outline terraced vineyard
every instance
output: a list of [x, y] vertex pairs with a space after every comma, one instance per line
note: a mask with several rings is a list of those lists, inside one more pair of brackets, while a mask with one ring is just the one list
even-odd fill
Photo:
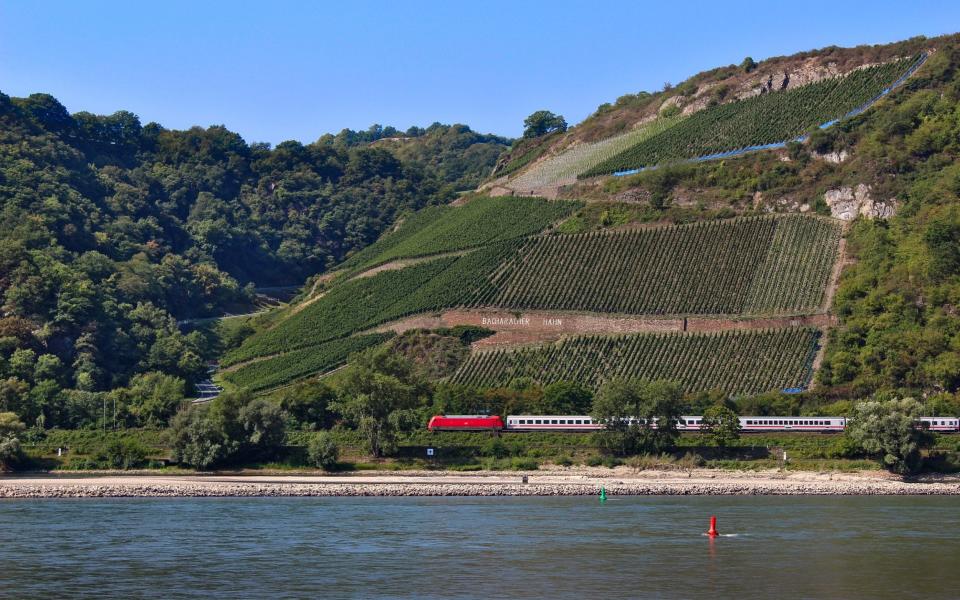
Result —
[[496, 271], [473, 305], [516, 309], [534, 309], [658, 315], [671, 314], [786, 314], [819, 309], [836, 255], [841, 228], [830, 220], [797, 215], [756, 217], [618, 232], [596, 232], [564, 236], [542, 236], [529, 239], [515, 258]]
[[683, 333], [572, 337], [550, 345], [518, 349], [475, 352], [450, 378], [455, 383], [485, 387], [505, 386], [514, 378], [529, 377], [543, 385], [562, 380], [581, 382], [594, 388], [613, 378], [667, 378], [679, 381], [689, 392], [717, 389], [733, 394], [753, 394], [771, 390], [807, 386], [812, 374], [812, 363], [820, 333], [807, 327], [777, 330], [699, 334]]
[[228, 353], [221, 362], [225, 367], [251, 359], [296, 350], [346, 336], [378, 322], [378, 316], [395, 304], [409, 297], [458, 259], [452, 258], [442, 258], [401, 270], [382, 272], [373, 277], [356, 279], [335, 286], [322, 297], [300, 311], [280, 321], [273, 327], [248, 338], [240, 347]]
[[352, 271], [359, 267], [371, 267], [397, 259], [426, 256], [478, 247], [539, 233], [580, 206], [579, 202], [549, 201], [537, 198], [513, 197], [486, 198], [481, 196], [461, 206], [429, 207], [413, 215], [396, 231], [391, 233], [346, 261], [342, 266]]
[[561, 182], [572, 180], [599, 164], [615, 156], [648, 138], [658, 134], [682, 120], [683, 116], [678, 115], [671, 117], [663, 117], [637, 127], [625, 133], [593, 143], [580, 144], [569, 148], [558, 155], [539, 162], [511, 182], [513, 188], [519, 190], [530, 190], [555, 185]]
[[381, 343], [390, 338], [387, 334], [368, 335], [344, 338], [290, 352], [274, 357], [250, 363], [224, 375], [225, 380], [234, 385], [254, 392], [274, 388], [311, 374], [327, 372], [345, 363], [350, 354]]
[[844, 76], [824, 80], [786, 91], [768, 93], [702, 110], [658, 134], [651, 136], [588, 170], [582, 176], [593, 176], [646, 167], [664, 162], [708, 156], [749, 147], [759, 146], [792, 140], [819, 126], [840, 118], [875, 98], [888, 88], [920, 61], [918, 56], [856, 70]]
[[462, 256], [443, 257], [395, 271], [385, 271], [370, 277], [356, 279], [336, 285], [325, 295], [291, 316], [278, 322], [274, 327], [249, 338], [243, 345], [227, 354], [221, 362], [224, 366], [234, 365], [251, 359], [313, 347], [407, 315], [467, 304], [479, 297], [488, 285], [486, 275], [505, 262], [515, 253], [521, 241], [515, 240], [495, 244], [472, 251]]

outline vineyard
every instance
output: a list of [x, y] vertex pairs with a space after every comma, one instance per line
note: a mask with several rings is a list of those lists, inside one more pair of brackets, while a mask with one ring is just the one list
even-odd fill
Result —
[[703, 157], [740, 149], [788, 141], [802, 136], [815, 128], [839, 119], [874, 99], [922, 60], [916, 56], [856, 70], [846, 75], [820, 81], [789, 90], [762, 94], [738, 101], [704, 109], [657, 134], [649, 137], [583, 173], [583, 177], [607, 174], [654, 165], [664, 162]]
[[254, 392], [274, 388], [311, 374], [327, 372], [345, 363], [350, 354], [381, 343], [389, 339], [390, 335], [376, 334], [340, 339], [309, 347], [245, 365], [235, 371], [226, 373], [223, 378], [231, 384]]
[[343, 337], [365, 328], [378, 321], [378, 316], [392, 306], [412, 295], [438, 274], [455, 262], [457, 258], [442, 258], [396, 271], [386, 271], [372, 277], [355, 279], [335, 286], [322, 297], [300, 311], [278, 322], [275, 326], [249, 338], [238, 348], [228, 353], [220, 363], [225, 366], [239, 363], [253, 358], [291, 351]]
[[512, 260], [493, 272], [489, 286], [481, 289], [471, 304], [516, 309], [535, 309], [659, 315], [670, 314], [784, 314], [819, 309], [837, 251], [840, 229], [834, 222], [814, 217], [793, 215], [756, 217], [617, 232], [595, 232], [563, 236], [558, 235], [530, 238]]
[[450, 377], [454, 383], [482, 387], [506, 386], [513, 378], [530, 378], [544, 385], [559, 381], [578, 381], [595, 388], [614, 378], [672, 379], [681, 383], [687, 392], [720, 389], [729, 394], [754, 394], [766, 391], [807, 386], [812, 374], [812, 363], [820, 334], [818, 330], [806, 328], [790, 328], [778, 330], [700, 334], [682, 333], [572, 337], [553, 344], [519, 349], [476, 352]]
[[238, 348], [228, 353], [221, 362], [225, 367], [255, 358], [302, 349], [346, 336], [407, 315], [467, 304], [481, 296], [488, 286], [486, 275], [513, 256], [521, 242], [515, 240], [488, 245], [460, 256], [444, 257], [394, 271], [385, 271], [370, 277], [354, 279], [334, 286], [323, 296], [298, 312], [278, 322], [275, 326], [249, 338]]
[[558, 155], [539, 162], [511, 182], [512, 188], [520, 190], [533, 190], [543, 187], [556, 185], [566, 181], [571, 182], [590, 169], [632, 147], [646, 139], [658, 134], [679, 122], [683, 117], [679, 115], [671, 117], [662, 117], [633, 129], [625, 133], [593, 143], [587, 143], [576, 145], [567, 149]]
[[539, 233], [580, 206], [578, 202], [550, 201], [535, 198], [511, 197], [483, 198], [474, 199], [462, 206], [429, 207], [412, 216], [399, 228], [345, 262], [346, 268], [371, 267], [397, 259], [424, 256], [478, 247]]

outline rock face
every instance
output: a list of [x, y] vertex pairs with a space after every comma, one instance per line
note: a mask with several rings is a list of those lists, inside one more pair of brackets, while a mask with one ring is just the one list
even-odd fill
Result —
[[830, 208], [832, 217], [846, 221], [851, 221], [859, 215], [871, 219], [885, 219], [895, 215], [898, 201], [894, 198], [884, 201], [875, 201], [870, 194], [871, 190], [870, 186], [861, 183], [855, 187], [844, 187], [826, 191], [824, 195], [825, 201]]
[[840, 71], [836, 63], [830, 62], [824, 64], [812, 57], [788, 71], [774, 74], [766, 74], [748, 81], [736, 94], [737, 99], [742, 99], [770, 92], [791, 89], [819, 81], [823, 79], [840, 75]]
[[826, 162], [837, 164], [842, 163], [849, 157], [849, 153], [845, 149], [843, 150], [822, 154], [814, 153], [813, 156]]

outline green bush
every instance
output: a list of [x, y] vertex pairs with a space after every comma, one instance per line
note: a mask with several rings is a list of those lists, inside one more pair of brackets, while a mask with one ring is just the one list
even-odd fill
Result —
[[94, 460], [98, 465], [116, 469], [133, 469], [145, 466], [147, 458], [151, 450], [135, 439], [129, 438], [120, 438], [110, 442], [94, 456]]
[[499, 438], [492, 438], [482, 446], [480, 450], [481, 455], [499, 459], [506, 458], [511, 454], [510, 450], [504, 442]]
[[326, 471], [332, 470], [337, 464], [339, 456], [339, 449], [329, 434], [324, 431], [311, 439], [307, 450], [310, 461], [313, 465]]

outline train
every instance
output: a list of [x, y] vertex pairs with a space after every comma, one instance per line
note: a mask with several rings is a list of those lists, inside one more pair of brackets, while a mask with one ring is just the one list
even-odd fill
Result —
[[[454, 431], [459, 432], [528, 432], [540, 431], [573, 432], [586, 432], [602, 430], [605, 426], [588, 415], [510, 415], [504, 418], [496, 415], [435, 415], [429, 420], [428, 429], [432, 432]], [[741, 433], [782, 432], [838, 433], [844, 431], [848, 421], [846, 417], [828, 416], [805, 417], [783, 416], [741, 416], [739, 420]], [[944, 433], [960, 433], [960, 417], [920, 417], [919, 424], [929, 431]], [[702, 429], [702, 416], [680, 416], [677, 422], [677, 429], [682, 432], [696, 432]], [[630, 419], [630, 423], [635, 423], [636, 419]]]

